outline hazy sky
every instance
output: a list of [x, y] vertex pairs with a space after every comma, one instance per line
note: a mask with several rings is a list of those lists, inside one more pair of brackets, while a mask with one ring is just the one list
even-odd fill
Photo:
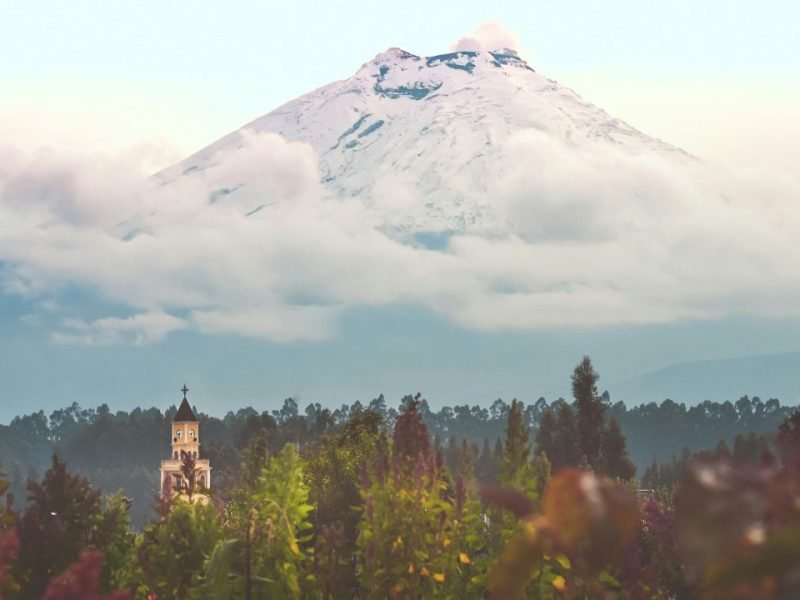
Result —
[[[168, 406], [186, 380], [204, 410], [218, 413], [247, 404], [273, 409], [288, 395], [329, 403], [424, 391], [433, 403], [567, 395], [570, 368], [587, 352], [610, 383], [677, 361], [797, 351], [800, 328], [798, 296], [800, 164], [800, 3], [783, 0], [760, 6], [735, 0], [447, 2], [271, 2], [239, 1], [224, 9], [219, 2], [0, 0], [0, 351], [0, 422], [20, 412], [70, 403]], [[528, 130], [515, 137], [519, 197], [574, 195], [588, 230], [599, 225], [585, 215], [606, 219], [608, 238], [536, 243], [518, 232], [499, 239], [456, 235], [441, 252], [407, 246], [364, 224], [346, 204], [334, 210], [319, 201], [319, 172], [311, 149], [268, 134], [250, 140], [228, 167], [258, 165], [247, 188], [276, 194], [282, 177], [314, 202], [291, 197], [280, 219], [248, 218], [206, 201], [217, 182], [201, 180], [153, 193], [141, 172], [166, 166], [304, 92], [350, 75], [385, 48], [396, 46], [421, 55], [443, 54], [461, 37], [489, 22], [539, 71], [558, 80], [614, 116], [707, 160], [708, 173], [696, 179], [653, 160], [618, 156], [613, 149], [577, 154]], [[650, 193], [645, 231], [623, 227], [625, 211], [637, 202], [619, 191], [634, 180]], [[121, 236], [116, 225], [136, 213], [146, 215], [147, 235]], [[620, 297], [617, 314], [601, 301]], [[575, 220], [567, 202], [556, 216]], [[551, 321], [576, 327], [541, 327]], [[742, 393], [779, 393], [745, 388]]]
[[540, 71], [573, 88], [589, 100], [648, 133], [667, 140], [695, 154], [737, 166], [765, 166], [797, 171], [800, 160], [800, 49], [800, 4], [792, 0], [775, 0], [759, 4], [737, 0], [607, 0], [602, 2], [525, 0], [496, 2], [407, 0], [395, 3], [353, 0], [331, 2], [242, 0], [235, 3], [139, 0], [93, 1], [28, 0], [2, 3], [0, 10], [0, 140], [28, 150], [44, 144], [64, 150], [128, 152], [133, 145], [146, 144], [153, 166], [165, 165], [306, 91], [352, 74], [361, 64], [390, 45], [425, 55], [445, 52], [451, 43], [487, 20], [495, 20], [517, 33], [523, 55]]

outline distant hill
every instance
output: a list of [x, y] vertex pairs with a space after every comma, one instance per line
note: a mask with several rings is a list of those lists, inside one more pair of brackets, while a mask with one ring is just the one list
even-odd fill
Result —
[[797, 405], [800, 398], [800, 351], [786, 354], [747, 356], [735, 358], [677, 363], [609, 386], [614, 400], [621, 400], [630, 405], [648, 402], [658, 402], [667, 398], [690, 405], [707, 400], [722, 402], [728, 400], [733, 401], [745, 394], [763, 398], [779, 398], [784, 405]]

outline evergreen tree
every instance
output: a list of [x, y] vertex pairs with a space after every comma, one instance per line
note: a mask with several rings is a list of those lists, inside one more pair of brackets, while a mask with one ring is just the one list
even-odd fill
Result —
[[495, 480], [495, 472], [494, 461], [491, 448], [490, 443], [488, 438], [484, 438], [483, 444], [480, 453], [476, 469], [476, 475], [479, 482], [489, 482]]
[[495, 442], [492, 455], [493, 467], [493, 471], [496, 475], [496, 479], [499, 480], [503, 470], [504, 458], [504, 449], [502, 440], [498, 437]]
[[440, 454], [444, 456], [445, 453], [439, 433], [436, 433], [433, 440], [433, 450], [435, 454]]
[[603, 461], [602, 448], [605, 425], [605, 407], [598, 395], [597, 384], [599, 377], [594, 369], [588, 356], [584, 356], [581, 362], [576, 366], [572, 375], [572, 389], [577, 409], [577, 421], [580, 449], [583, 455], [591, 468], [599, 472], [603, 471]]
[[529, 439], [530, 432], [524, 418], [524, 406], [514, 398], [509, 411], [506, 433], [503, 469], [504, 477], [509, 481], [513, 480], [522, 469], [529, 465], [531, 451]]
[[545, 455], [552, 464], [563, 464], [563, 458], [560, 454], [558, 446], [557, 431], [557, 423], [555, 414], [551, 409], [547, 409], [542, 414], [539, 421], [539, 425], [536, 434], [536, 455]]
[[424, 460], [432, 460], [432, 445], [428, 431], [417, 409], [420, 395], [419, 394], [404, 406], [396, 420], [393, 435], [394, 454], [400, 462], [407, 466], [412, 465], [420, 458]]
[[252, 488], [255, 484], [262, 470], [269, 460], [270, 453], [267, 434], [266, 430], [261, 430], [258, 434], [254, 435], [242, 454], [242, 463], [240, 469], [240, 480], [243, 486]]
[[603, 453], [605, 466], [607, 475], [624, 480], [629, 480], [634, 477], [636, 469], [633, 462], [628, 454], [626, 442], [625, 438], [616, 419], [611, 418], [605, 433], [603, 443]]
[[14, 566], [14, 576], [21, 586], [21, 598], [40, 598], [48, 581], [74, 563], [78, 561], [81, 551], [95, 543], [96, 525], [100, 515], [100, 492], [92, 488], [88, 480], [79, 476], [69, 474], [64, 463], [54, 455], [51, 468], [47, 471], [41, 483], [28, 482], [28, 507], [18, 523], [18, 532], [21, 549], [18, 559]]
[[660, 468], [655, 456], [654, 456], [650, 465], [646, 469], [641, 479], [640, 485], [644, 488], [656, 490], [660, 485], [660, 473], [659, 475]]
[[556, 449], [554, 457], [550, 459], [553, 471], [557, 471], [565, 467], [576, 467], [581, 466], [585, 459], [580, 447], [579, 440], [579, 433], [575, 413], [568, 403], [561, 403], [558, 408], [558, 413], [556, 419]]
[[459, 467], [461, 456], [461, 450], [460, 445], [454, 435], [448, 438], [446, 448], [444, 452], [444, 457], [449, 469], [453, 472], [457, 471]]
[[733, 457], [738, 461], [756, 465], [762, 462], [769, 453], [769, 443], [767, 439], [764, 435], [759, 435], [754, 432], [750, 432], [747, 434], [737, 434], [734, 440]]
[[459, 455], [459, 460], [457, 468], [457, 473], [462, 476], [465, 480], [470, 481], [474, 480], [475, 476], [475, 458], [472, 447], [467, 440], [462, 438], [461, 449]]
[[546, 454], [540, 453], [534, 459], [532, 465], [533, 473], [535, 478], [537, 490], [544, 490], [549, 479], [550, 479], [552, 472], [552, 465]]

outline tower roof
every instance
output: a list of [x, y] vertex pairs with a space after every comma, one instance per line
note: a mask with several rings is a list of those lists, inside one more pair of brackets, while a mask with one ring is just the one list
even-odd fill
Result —
[[198, 421], [191, 407], [188, 402], [188, 400], [184, 397], [176, 414], [172, 422], [179, 422]]

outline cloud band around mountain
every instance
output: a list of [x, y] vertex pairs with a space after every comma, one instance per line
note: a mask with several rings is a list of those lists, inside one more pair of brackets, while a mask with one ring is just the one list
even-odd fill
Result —
[[[494, 230], [456, 232], [439, 251], [424, 247], [380, 226], [360, 200], [326, 197], [311, 147], [270, 134], [248, 135], [233, 156], [219, 156], [208, 169], [171, 185], [159, 185], [122, 160], [45, 154], [26, 157], [6, 149], [0, 180], [0, 255], [3, 290], [38, 303], [59, 299], [60, 323], [51, 334], [57, 343], [151, 344], [178, 330], [257, 337], [281, 342], [322, 340], [333, 336], [345, 311], [398, 304], [421, 306], [465, 327], [490, 330], [610, 326], [726, 317], [732, 314], [799, 317], [797, 281], [800, 185], [795, 178], [769, 173], [729, 174], [699, 162], [680, 170], [656, 156], [633, 156], [601, 142], [576, 148], [537, 130], [524, 130], [513, 135], [506, 145], [507, 168], [490, 189], [500, 222]], [[74, 285], [89, 290], [105, 305], [114, 307], [115, 314], [93, 314], [85, 306], [63, 302], [64, 291]], [[398, 210], [413, 206], [414, 198], [404, 196]], [[237, 181], [247, 181], [246, 188], [227, 194]], [[260, 209], [243, 212], [242, 198]]]

